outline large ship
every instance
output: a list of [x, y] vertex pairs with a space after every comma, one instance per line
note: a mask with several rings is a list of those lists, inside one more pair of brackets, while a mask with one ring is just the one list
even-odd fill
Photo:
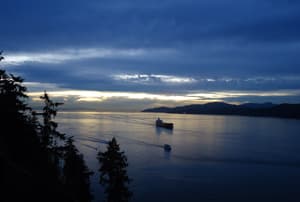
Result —
[[156, 125], [157, 127], [161, 127], [169, 129], [173, 129], [174, 126], [173, 123], [169, 123], [163, 122], [159, 117], [156, 121]]

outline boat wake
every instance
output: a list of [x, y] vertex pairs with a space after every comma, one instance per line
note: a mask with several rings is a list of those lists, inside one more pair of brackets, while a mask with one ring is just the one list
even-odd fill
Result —
[[[107, 135], [102, 135], [104, 136], [115, 137], [119, 139], [122, 139], [128, 142], [133, 143], [140, 145], [149, 146], [153, 147], [164, 148], [164, 145], [162, 145], [151, 143], [144, 141], [139, 140], [132, 138], [124, 137], [119, 135], [113, 134], [115, 135], [109, 134], [105, 134]], [[78, 140], [81, 145], [89, 147], [93, 149], [97, 150], [97, 147], [94, 147], [87, 144], [81, 143], [84, 142], [90, 142], [98, 144], [99, 143], [104, 144], [108, 144], [109, 141], [104, 139], [97, 138], [89, 136], [85, 137], [78, 137], [74, 139], [77, 140]]]

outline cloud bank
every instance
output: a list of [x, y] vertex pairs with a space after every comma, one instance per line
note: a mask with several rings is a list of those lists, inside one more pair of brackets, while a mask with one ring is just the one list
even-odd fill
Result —
[[[37, 87], [30, 86], [31, 92], [40, 92], [42, 88], [56, 90], [92, 91], [133, 93], [151, 95], [166, 95], [185, 96], [194, 92], [205, 92], [212, 96], [211, 100], [215, 99], [215, 92], [239, 92], [239, 95], [227, 97], [227, 101], [236, 102], [262, 101], [285, 102], [300, 102], [300, 98], [296, 92], [300, 89], [300, 16], [299, 11], [300, 5], [299, 1], [257, 0], [230, 1], [216, 0], [193, 1], [189, 0], [166, 0], [140, 1], [118, 0], [113, 1], [99, 0], [91, 0], [87, 2], [76, 0], [54, 0], [50, 2], [42, 2], [37, 0], [19, 1], [12, 0], [2, 2], [0, 12], [3, 28], [0, 33], [0, 47], [4, 52], [5, 59], [0, 65], [11, 72], [23, 76], [27, 82], [44, 84]], [[104, 101], [101, 97], [91, 98], [81, 97], [79, 102], [96, 101]], [[153, 99], [143, 98], [148, 103], [157, 104]], [[269, 92], [290, 92], [278, 96]]]

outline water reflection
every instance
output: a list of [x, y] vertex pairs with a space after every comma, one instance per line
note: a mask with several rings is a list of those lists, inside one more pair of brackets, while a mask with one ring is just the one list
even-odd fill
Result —
[[171, 151], [165, 151], [164, 154], [164, 159], [169, 160], [171, 159]]
[[155, 127], [155, 131], [157, 135], [166, 134], [172, 135], [173, 134], [173, 130], [169, 129], [167, 129], [160, 127]]

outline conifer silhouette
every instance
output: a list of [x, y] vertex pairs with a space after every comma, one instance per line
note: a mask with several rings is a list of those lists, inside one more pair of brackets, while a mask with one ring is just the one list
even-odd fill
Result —
[[98, 160], [100, 164], [100, 170], [99, 168], [100, 176], [100, 182], [105, 188], [107, 202], [128, 202], [131, 197], [133, 193], [129, 190], [128, 185], [131, 181], [128, 176], [126, 169], [128, 165], [127, 158], [124, 153], [120, 151], [120, 148], [115, 138], [112, 138], [107, 147], [107, 151], [98, 153]]
[[[72, 138], [68, 138], [65, 142], [65, 135], [57, 131], [57, 124], [53, 119], [57, 113], [57, 107], [63, 103], [53, 102], [46, 93], [41, 97], [44, 101], [45, 105], [41, 114], [34, 111], [27, 105], [26, 101], [27, 97], [26, 93], [27, 89], [23, 84], [23, 79], [7, 73], [0, 69], [0, 155], [0, 186], [1, 192], [0, 197], [0, 201], [9, 202], [21, 201], [66, 202], [90, 202], [92, 199], [89, 189], [89, 180], [90, 172], [86, 166], [82, 156], [74, 146]], [[37, 115], [43, 115], [43, 123], [41, 124], [38, 120]], [[0, 51], [0, 61], [4, 59]], [[77, 182], [73, 185], [71, 182]], [[70, 194], [71, 192], [77, 194]]]
[[79, 152], [73, 143], [74, 141], [72, 137], [68, 138], [65, 146], [64, 163], [63, 171], [64, 181], [65, 186], [69, 196], [79, 202], [88, 202], [92, 200], [93, 198], [90, 192], [90, 182], [89, 178], [93, 173], [88, 168], [85, 164], [84, 160], [83, 159], [83, 155], [79, 153]]

